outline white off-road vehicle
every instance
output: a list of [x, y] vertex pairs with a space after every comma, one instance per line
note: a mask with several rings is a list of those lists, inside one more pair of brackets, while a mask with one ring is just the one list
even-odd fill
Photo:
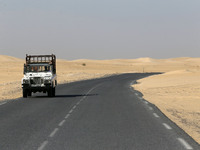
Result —
[[55, 91], [57, 84], [56, 65], [56, 56], [52, 54], [53, 55], [26, 55], [26, 62], [24, 65], [24, 78], [23, 76], [21, 83], [22, 81], [23, 97], [25, 98], [32, 95], [32, 93], [41, 92], [45, 93], [47, 92], [49, 97], [51, 97], [55, 96]]

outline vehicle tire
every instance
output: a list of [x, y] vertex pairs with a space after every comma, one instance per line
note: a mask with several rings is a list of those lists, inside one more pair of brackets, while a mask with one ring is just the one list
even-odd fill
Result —
[[27, 90], [23, 89], [23, 98], [27, 98]]
[[55, 88], [56, 87], [52, 88], [52, 96], [55, 97]]
[[52, 91], [53, 91], [51, 87], [48, 91], [48, 97], [52, 97]]
[[28, 93], [28, 96], [32, 96], [32, 92], [30, 90]]

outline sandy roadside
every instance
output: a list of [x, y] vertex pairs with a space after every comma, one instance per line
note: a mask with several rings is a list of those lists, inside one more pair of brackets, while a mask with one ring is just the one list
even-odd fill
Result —
[[167, 116], [180, 127], [185, 131], [199, 143], [200, 143], [200, 86], [200, 70], [181, 70], [179, 71], [175, 71], [169, 72], [164, 74], [151, 76], [140, 80], [138, 80], [138, 84], [133, 85], [134, 89], [135, 89], [143, 93], [145, 99], [154, 104]]

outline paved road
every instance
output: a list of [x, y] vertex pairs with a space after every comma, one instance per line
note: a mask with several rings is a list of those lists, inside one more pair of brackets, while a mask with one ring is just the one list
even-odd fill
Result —
[[58, 86], [57, 91], [57, 96], [53, 98], [49, 98], [44, 95], [35, 95], [31, 98], [25, 99], [21, 98], [17, 100], [12, 100], [5, 103], [0, 103], [0, 149], [3, 150], [171, 150], [200, 149], [199, 145], [179, 128], [162, 114], [157, 108], [143, 99], [142, 98], [142, 94], [130, 88], [130, 84], [136, 80], [153, 74], [124, 74], [122, 75], [109, 77], [100, 79], [77, 82]]

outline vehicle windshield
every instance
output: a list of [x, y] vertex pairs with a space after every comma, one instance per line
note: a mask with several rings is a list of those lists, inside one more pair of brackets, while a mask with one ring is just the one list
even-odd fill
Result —
[[27, 66], [27, 72], [51, 72], [51, 66], [49, 65], [29, 65], [31, 66]]

